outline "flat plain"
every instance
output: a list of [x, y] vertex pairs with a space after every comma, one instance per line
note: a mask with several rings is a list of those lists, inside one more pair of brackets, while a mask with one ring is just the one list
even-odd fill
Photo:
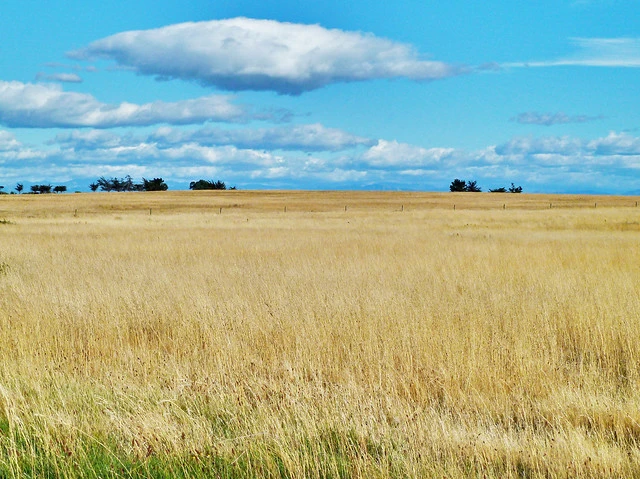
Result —
[[549, 477], [640, 477], [640, 208], [635, 197], [462, 193], [224, 191], [218, 192], [111, 193], [0, 196], [0, 477], [285, 477], [296, 478]]

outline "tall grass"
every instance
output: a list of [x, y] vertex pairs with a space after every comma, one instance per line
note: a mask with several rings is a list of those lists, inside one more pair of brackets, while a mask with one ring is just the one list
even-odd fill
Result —
[[0, 477], [640, 477], [640, 291], [640, 212], [629, 198], [540, 197], [533, 195], [451, 195], [351, 193], [226, 193], [125, 194], [3, 198], [0, 202], [0, 266]]

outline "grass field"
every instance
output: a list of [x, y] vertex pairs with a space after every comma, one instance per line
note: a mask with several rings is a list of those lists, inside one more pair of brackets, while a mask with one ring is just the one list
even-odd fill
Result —
[[552, 196], [547, 195], [228, 191], [0, 196], [0, 477], [287, 477], [291, 478], [640, 477], [640, 208], [635, 197]]

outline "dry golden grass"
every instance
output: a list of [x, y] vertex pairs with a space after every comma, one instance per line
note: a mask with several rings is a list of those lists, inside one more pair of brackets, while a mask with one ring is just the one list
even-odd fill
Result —
[[0, 477], [174, 477], [178, 476], [261, 477], [640, 477], [640, 211], [635, 198], [531, 195], [316, 192], [186, 192], [0, 197], [0, 337]]

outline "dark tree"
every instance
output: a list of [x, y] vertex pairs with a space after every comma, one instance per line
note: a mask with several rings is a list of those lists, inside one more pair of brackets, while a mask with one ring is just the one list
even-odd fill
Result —
[[97, 186], [102, 190], [100, 191], [106, 191], [108, 192], [113, 191], [114, 187], [112, 181], [107, 179], [103, 176], [96, 181]]
[[220, 180], [216, 181], [209, 181], [201, 179], [197, 181], [191, 182], [189, 188], [192, 190], [226, 190], [226, 184]]
[[498, 188], [492, 189], [489, 189], [489, 192], [498, 193], [505, 193], [507, 192], [506, 188], [502, 187]]
[[476, 184], [478, 183], [474, 180], [475, 181], [468, 181], [466, 184], [464, 191], [469, 192], [480, 192], [483, 190]]
[[24, 185], [18, 182], [15, 188], [15, 189], [19, 194], [23, 191], [24, 187]]
[[144, 178], [143, 179], [142, 189], [145, 191], [165, 191], [168, 189], [168, 185], [164, 182], [162, 178], [155, 178], [152, 180], [148, 180]]
[[126, 180], [115, 177], [108, 181], [110, 181], [111, 182], [112, 190], [119, 191], [117, 192], [125, 191], [125, 181]]
[[99, 184], [94, 182], [89, 185], [89, 187], [93, 193], [94, 192], [98, 190], [97, 189], [101, 186]]
[[451, 182], [450, 187], [450, 191], [453, 192], [462, 192], [466, 191], [466, 184], [464, 180], [461, 180], [456, 178]]
[[134, 190], [134, 185], [132, 177], [128, 174], [126, 177], [121, 180], [120, 181], [120, 185], [121, 191], [130, 191]]
[[512, 193], [522, 193], [523, 189], [522, 186], [515, 186], [514, 183], [511, 183], [511, 187], [509, 188], [509, 192]]
[[120, 192], [131, 191], [143, 191], [143, 185], [134, 183], [130, 175], [125, 176], [127, 177], [121, 178], [116, 177], [109, 179], [105, 178], [104, 176], [99, 178], [94, 184], [90, 185], [93, 191], [94, 185], [97, 185], [96, 190], [99, 186], [100, 190], [109, 192], [114, 191]]
[[53, 188], [54, 193], [60, 193], [65, 192], [67, 191], [67, 187], [64, 185], [58, 185]]
[[52, 187], [50, 184], [48, 185], [32, 185], [30, 188], [33, 193], [38, 194], [46, 194], [51, 193]]

